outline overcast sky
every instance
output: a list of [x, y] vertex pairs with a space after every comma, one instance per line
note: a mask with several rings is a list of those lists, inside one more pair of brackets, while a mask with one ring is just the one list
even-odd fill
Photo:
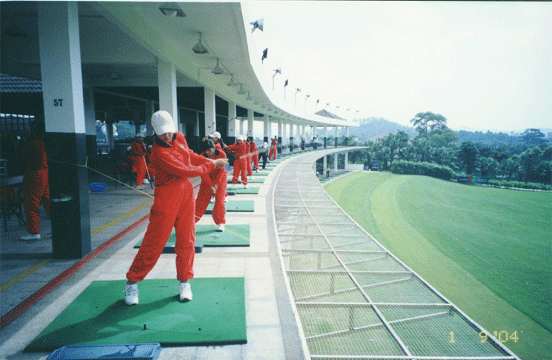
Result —
[[416, 113], [429, 111], [443, 115], [448, 119], [448, 126], [453, 129], [521, 131], [529, 127], [552, 128], [552, 3], [536, 2], [387, 2], [371, 1], [341, 2], [253, 1], [242, 3], [251, 18], [246, 21], [264, 18], [264, 31], [255, 30], [253, 37], [258, 49], [270, 48], [263, 66], [271, 77], [275, 68], [282, 68], [282, 74], [275, 77], [276, 89], [282, 89], [284, 80], [289, 78], [288, 97], [294, 97], [296, 88], [302, 88], [297, 98], [304, 108], [306, 94], [311, 95], [306, 104], [314, 110], [316, 100], [320, 99], [317, 109], [325, 109], [343, 115], [348, 107], [361, 118], [376, 116], [408, 126]]

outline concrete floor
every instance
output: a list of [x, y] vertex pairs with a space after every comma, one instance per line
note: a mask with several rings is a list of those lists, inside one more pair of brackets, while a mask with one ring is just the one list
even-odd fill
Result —
[[[250, 185], [261, 188], [258, 195], [236, 195], [229, 199], [254, 201], [256, 210], [252, 213], [226, 213], [227, 224], [250, 224], [250, 247], [205, 248], [196, 256], [194, 268], [196, 278], [205, 277], [245, 277], [247, 344], [237, 345], [163, 348], [159, 359], [300, 359], [304, 357], [286, 288], [274, 235], [271, 194], [273, 182], [279, 171], [277, 166], [265, 179], [264, 183]], [[22, 353], [23, 349], [94, 280], [123, 280], [137, 250], [133, 247], [143, 236], [149, 221], [145, 221], [95, 257], [31, 306], [0, 331], [0, 359], [46, 359], [49, 353]], [[8, 233], [2, 228], [0, 282], [3, 287], [0, 293], [0, 309], [3, 316], [27, 298], [34, 296], [50, 282], [79, 260], [52, 260], [51, 231], [50, 222], [42, 210], [40, 222], [42, 239], [38, 241], [21, 241], [20, 236], [26, 234], [25, 227], [19, 227], [14, 216], [8, 224]], [[130, 188], [109, 186], [105, 193], [90, 193], [91, 232], [98, 232], [92, 236], [92, 249], [96, 248], [141, 219], [149, 213], [151, 203], [144, 206], [151, 198]], [[163, 254], [147, 278], [176, 278], [174, 254]], [[213, 224], [211, 215], [205, 215], [198, 224]], [[146, 186], [145, 193], [153, 194], [153, 190]], [[175, 293], [178, 287], [175, 279]]]

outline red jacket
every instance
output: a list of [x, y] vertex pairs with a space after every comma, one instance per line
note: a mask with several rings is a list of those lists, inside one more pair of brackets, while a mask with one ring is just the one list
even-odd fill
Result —
[[248, 153], [246, 144], [243, 142], [239, 143], [237, 142], [227, 147], [227, 151], [233, 152], [235, 156], [235, 159], [239, 159], [246, 155]]
[[[203, 182], [205, 182], [210, 188], [217, 184], [220, 184], [221, 181], [227, 182], [227, 173], [225, 168], [221, 168], [219, 169], [216, 168], [207, 174], [201, 176]], [[223, 151], [219, 151], [218, 155], [215, 155], [213, 159], [215, 160], [221, 158], [226, 159], [226, 155]]]
[[48, 168], [46, 151], [44, 141], [38, 138], [32, 138], [27, 141], [21, 148], [17, 149], [15, 154], [20, 160], [25, 161], [25, 174], [44, 169]]
[[211, 171], [215, 168], [213, 162], [198, 154], [189, 149], [184, 135], [176, 131], [171, 147], [156, 137], [153, 145], [150, 159], [156, 170], [155, 186], [160, 186], [168, 184], [172, 184], [182, 181], [189, 181], [188, 178], [203, 175]]
[[250, 144], [250, 152], [254, 154], [257, 153], [257, 149], [256, 145], [254, 141], [251, 141]]

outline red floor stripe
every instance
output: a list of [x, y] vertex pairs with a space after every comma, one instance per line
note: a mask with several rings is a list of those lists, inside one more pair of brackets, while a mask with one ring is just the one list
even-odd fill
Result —
[[0, 330], [12, 322], [30, 307], [64, 281], [74, 274], [78, 270], [103, 251], [140, 225], [148, 219], [150, 215], [148, 214], [109, 240], [105, 242], [55, 278], [19, 304], [3, 316], [0, 321]]

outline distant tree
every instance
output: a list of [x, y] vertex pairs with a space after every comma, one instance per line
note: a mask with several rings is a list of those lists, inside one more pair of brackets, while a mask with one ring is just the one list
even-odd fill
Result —
[[483, 177], [489, 177], [496, 173], [496, 171], [498, 167], [498, 163], [494, 158], [490, 157], [479, 157], [477, 161], [477, 164], [480, 170], [482, 178]]
[[524, 152], [521, 156], [521, 170], [525, 178], [525, 182], [533, 182], [538, 180], [538, 175], [536, 171], [538, 165], [542, 156], [542, 150], [537, 146], [529, 149]]
[[538, 129], [531, 128], [524, 131], [521, 136], [524, 142], [528, 144], [543, 144], [547, 141], [545, 139], [545, 135]]
[[510, 181], [515, 174], [518, 173], [520, 166], [521, 157], [518, 155], [514, 155], [511, 157], [503, 160], [500, 164], [499, 169], [502, 173], [503, 174], [508, 176], [508, 181]]
[[463, 142], [460, 146], [458, 157], [462, 164], [465, 166], [467, 174], [473, 174], [475, 170], [477, 158], [479, 153], [478, 149], [476, 145], [470, 142]]
[[440, 129], [432, 131], [430, 135], [430, 139], [431, 147], [446, 147], [450, 146], [457, 141], [459, 138], [458, 134], [454, 131], [443, 125]]
[[431, 112], [426, 112], [424, 113], [419, 113], [412, 119], [410, 121], [414, 126], [418, 132], [418, 136], [427, 138], [429, 135], [429, 130], [433, 130], [432, 131], [441, 129], [446, 126], [447, 119], [443, 116], [439, 114], [435, 114]]
[[552, 161], [544, 161], [540, 162], [536, 169], [536, 172], [539, 178], [539, 181], [544, 185], [550, 183], [552, 183]]

